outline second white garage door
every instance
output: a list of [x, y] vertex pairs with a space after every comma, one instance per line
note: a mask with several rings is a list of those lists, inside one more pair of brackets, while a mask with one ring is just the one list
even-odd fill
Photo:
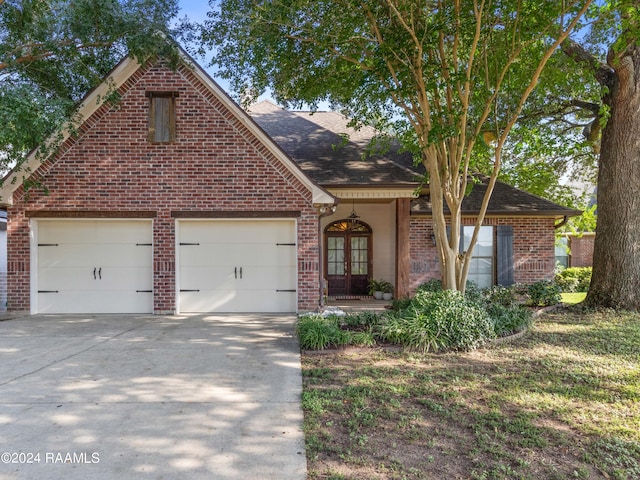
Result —
[[182, 220], [178, 222], [177, 268], [178, 272], [178, 308], [180, 312], [295, 312], [297, 308], [297, 263], [296, 224], [294, 220], [270, 220]]

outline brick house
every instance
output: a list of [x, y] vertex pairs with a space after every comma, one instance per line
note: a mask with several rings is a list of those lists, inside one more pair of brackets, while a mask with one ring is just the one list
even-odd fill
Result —
[[[8, 309], [38, 313], [296, 312], [317, 309], [325, 278], [333, 295], [358, 295], [364, 293], [368, 277], [383, 278], [394, 282], [397, 295], [407, 295], [420, 282], [439, 275], [430, 233], [428, 197], [414, 195], [419, 184], [409, 158], [395, 150], [361, 161], [369, 130], [350, 131], [338, 113], [310, 115], [288, 112], [270, 104], [257, 104], [249, 116], [185, 53], [183, 64], [172, 70], [160, 60], [141, 65], [128, 57], [114, 69], [108, 82], [88, 94], [79, 108], [83, 120], [74, 136], [66, 135], [56, 153], [42, 161], [32, 154], [22, 172], [8, 174], [0, 191], [0, 200], [7, 211]], [[501, 184], [504, 200], [488, 215], [473, 273], [481, 282], [524, 282], [552, 276], [554, 222], [576, 213]], [[112, 88], [117, 88], [121, 100], [113, 106], [97, 102]], [[27, 191], [15, 177], [23, 175], [46, 186], [47, 192], [35, 187]], [[350, 133], [348, 142], [337, 133]]]
[[592, 267], [593, 263], [593, 256], [595, 237], [595, 232], [583, 232], [578, 234], [569, 233], [563, 234], [560, 240], [560, 244], [556, 248], [556, 262], [565, 267]]

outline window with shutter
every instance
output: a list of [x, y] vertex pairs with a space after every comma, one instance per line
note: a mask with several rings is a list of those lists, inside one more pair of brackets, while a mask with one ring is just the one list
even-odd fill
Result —
[[[494, 262], [494, 231], [492, 226], [481, 226], [475, 247], [472, 256], [468, 277], [468, 281], [473, 281], [479, 288], [487, 288], [493, 286]], [[474, 227], [470, 226], [463, 226], [462, 251], [468, 250], [473, 233]]]
[[154, 143], [170, 143], [176, 140], [175, 102], [176, 97], [178, 96], [178, 92], [146, 92], [149, 99], [149, 123], [148, 141]]

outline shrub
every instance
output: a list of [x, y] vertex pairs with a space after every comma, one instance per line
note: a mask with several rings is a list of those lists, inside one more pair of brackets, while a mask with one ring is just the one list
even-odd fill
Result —
[[553, 282], [548, 280], [543, 280], [527, 286], [528, 304], [535, 306], [549, 306], [558, 304], [561, 300], [561, 291], [559, 286]]
[[380, 335], [385, 339], [394, 343], [398, 343], [406, 347], [424, 352], [448, 349], [459, 350], [470, 350], [476, 348], [495, 336], [493, 324], [483, 305], [464, 297], [460, 292], [449, 290], [432, 292], [424, 290], [418, 292], [408, 308], [389, 316], [387, 322], [380, 326]]
[[442, 291], [442, 284], [441, 280], [436, 279], [432, 279], [418, 286], [417, 291], [417, 293], [426, 291], [429, 292], [437, 292]]
[[555, 282], [559, 285], [563, 292], [587, 292], [589, 288], [591, 280], [592, 268], [590, 267], [570, 267], [558, 272], [555, 277]]
[[498, 304], [504, 306], [510, 306], [515, 304], [517, 300], [516, 293], [516, 289], [512, 287], [499, 286], [497, 285], [486, 289], [483, 291], [483, 295], [486, 300], [487, 304]]
[[391, 303], [391, 310], [396, 311], [403, 310], [407, 308], [411, 304], [412, 300], [411, 298], [407, 297], [397, 299], [393, 299]]
[[360, 329], [364, 330], [375, 325], [379, 323], [379, 317], [377, 313], [371, 312], [361, 312], [358, 313], [346, 315], [340, 319], [342, 324], [343, 325], [350, 328]]
[[496, 336], [501, 337], [522, 331], [530, 327], [532, 323], [532, 315], [531, 311], [519, 305], [505, 305], [498, 303], [492, 303], [487, 306], [487, 311], [493, 322]]
[[333, 316], [323, 317], [320, 315], [305, 315], [300, 318], [297, 325], [297, 331], [301, 348], [311, 350], [320, 350], [328, 347], [345, 345], [349, 339], [348, 333], [339, 328], [339, 317]]

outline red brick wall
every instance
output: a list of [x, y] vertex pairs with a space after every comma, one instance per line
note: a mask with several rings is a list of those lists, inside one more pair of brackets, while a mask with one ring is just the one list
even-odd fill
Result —
[[593, 263], [593, 255], [595, 235], [591, 234], [585, 234], [582, 236], [569, 236], [569, 242], [570, 256], [569, 263], [571, 267], [590, 267]]
[[[514, 273], [514, 279], [516, 283], [532, 283], [540, 280], [553, 278], [555, 263], [554, 238], [555, 240], [554, 222], [553, 218], [489, 218], [485, 219], [483, 225], [513, 225]], [[411, 217], [410, 236], [410, 251], [411, 259], [410, 284], [413, 292], [422, 283], [431, 279], [440, 279], [440, 266], [436, 249], [431, 240], [433, 232], [431, 217]], [[462, 225], [474, 225], [474, 218], [463, 218]]]
[[[312, 206], [311, 192], [245, 128], [195, 76], [187, 67], [174, 72], [159, 64], [138, 70], [121, 89], [122, 101], [114, 108], [103, 106], [82, 125], [78, 140], [67, 140], [56, 160], [47, 162], [40, 167], [36, 176], [42, 179], [50, 194], [46, 195], [40, 190], [31, 189], [26, 197], [21, 187], [14, 195], [14, 206], [9, 209], [8, 237], [9, 275], [8, 307], [12, 310], [28, 310], [30, 306], [29, 291], [29, 223], [27, 212], [49, 211], [74, 212], [85, 210], [120, 212], [124, 215], [142, 211], [154, 211], [154, 309], [157, 313], [175, 311], [175, 244], [173, 211], [222, 211], [229, 212], [260, 211], [298, 211], [299, 309], [315, 309], [318, 299], [317, 213]], [[177, 91], [176, 107], [177, 141], [172, 144], [152, 144], [147, 141], [148, 100], [145, 91]]]

